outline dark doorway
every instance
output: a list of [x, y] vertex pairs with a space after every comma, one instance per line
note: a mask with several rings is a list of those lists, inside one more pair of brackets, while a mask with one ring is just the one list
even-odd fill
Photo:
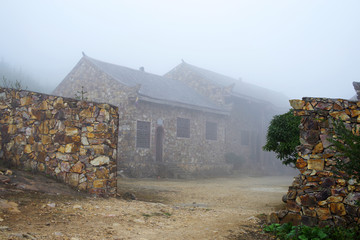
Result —
[[158, 162], [162, 162], [163, 160], [163, 143], [164, 131], [163, 127], [159, 126], [156, 130], [156, 161]]

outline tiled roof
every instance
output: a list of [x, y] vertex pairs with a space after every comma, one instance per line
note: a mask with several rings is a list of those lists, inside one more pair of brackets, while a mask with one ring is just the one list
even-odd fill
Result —
[[216, 104], [209, 99], [197, 93], [196, 91], [179, 81], [146, 72], [141, 70], [137, 70], [101, 61], [85, 56], [83, 57], [88, 60], [101, 70], [110, 76], [114, 79], [127, 86], [135, 86], [140, 84], [139, 94], [142, 96], [148, 101], [152, 100], [159, 103], [174, 105], [206, 111], [207, 110], [211, 110], [220, 113], [226, 113], [229, 111]]
[[288, 99], [284, 94], [274, 91], [252, 84], [223, 75], [212, 71], [197, 67], [187, 63], [183, 62], [174, 69], [182, 70], [180, 69], [191, 71], [210, 81], [214, 84], [221, 86], [229, 86], [235, 84], [232, 95], [249, 99], [259, 100], [269, 102], [273, 104], [278, 107], [285, 108], [290, 108], [289, 104]]

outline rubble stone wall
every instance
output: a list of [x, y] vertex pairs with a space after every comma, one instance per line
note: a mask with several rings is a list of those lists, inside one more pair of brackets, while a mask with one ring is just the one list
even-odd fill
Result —
[[52, 96], [23, 90], [19, 91], [11, 89], [0, 88], [0, 157], [3, 162], [17, 167], [21, 169], [36, 171], [52, 176], [66, 183], [79, 190], [98, 195], [111, 195], [116, 194], [116, 169], [118, 130], [119, 118], [117, 108], [112, 105], [80, 101], [74, 99]]
[[[126, 139], [127, 146], [123, 148], [123, 154], [127, 156], [121, 159], [125, 161], [119, 165], [125, 164], [129, 176], [140, 177], [152, 177], [156, 176], [167, 177], [171, 177], [170, 169], [168, 174], [161, 170], [161, 166], [168, 167], [178, 168], [190, 175], [200, 175], [202, 174], [207, 176], [224, 174], [228, 172], [230, 166], [225, 163], [225, 128], [227, 116], [187, 109], [179, 107], [174, 107], [146, 102], [139, 101], [136, 106], [136, 111], [134, 111], [134, 119], [141, 121], [145, 121], [150, 122], [150, 148], [136, 148], [136, 120], [130, 125], [123, 125], [120, 123], [119, 129], [129, 129], [131, 131], [126, 131], [127, 137], [120, 130], [119, 137]], [[190, 138], [185, 138], [177, 137], [177, 117], [185, 118], [190, 120]], [[157, 136], [156, 131], [159, 127], [163, 129], [163, 156], [161, 162], [156, 161], [156, 146]], [[210, 140], [206, 139], [206, 121], [216, 123], [217, 127], [217, 136], [216, 140]], [[180, 170], [171, 169], [175, 171]]]
[[[82, 58], [59, 86], [52, 93], [59, 96], [74, 97], [84, 87], [85, 95], [89, 100], [107, 102], [118, 106], [119, 115], [118, 160], [117, 168], [127, 176], [134, 177], [154, 177], [158, 176], [171, 177], [187, 177], [179, 175], [193, 175], [202, 174], [207, 175], [224, 173], [229, 171], [230, 166], [225, 163], [225, 125], [227, 116], [179, 107], [139, 100], [138, 92], [140, 85], [128, 87], [103, 72], [86, 58]], [[147, 121], [151, 123], [150, 148], [136, 148], [136, 141], [137, 121]], [[190, 119], [190, 138], [180, 138], [176, 137], [177, 116]], [[159, 126], [163, 128], [163, 161], [156, 161], [156, 130]], [[217, 123], [217, 140], [205, 140], [205, 134], [206, 121]]]
[[300, 173], [299, 177], [295, 179], [284, 200], [286, 203], [286, 210], [278, 212], [277, 216], [272, 215], [273, 220], [283, 222], [292, 222], [296, 224], [317, 225], [323, 226], [330, 225], [344, 225], [360, 223], [360, 210], [356, 203], [360, 198], [360, 184], [353, 179], [346, 177], [344, 172], [340, 171], [336, 168], [337, 161], [335, 156], [336, 152], [329, 141], [334, 135], [332, 123], [332, 119], [338, 119], [343, 121], [347, 128], [351, 129], [355, 134], [359, 134], [360, 128], [360, 102], [356, 102], [339, 99], [313, 98], [304, 98], [301, 100], [290, 100], [291, 105], [295, 110], [295, 114], [302, 117], [300, 127], [300, 136], [299, 157], [297, 160], [296, 166]]

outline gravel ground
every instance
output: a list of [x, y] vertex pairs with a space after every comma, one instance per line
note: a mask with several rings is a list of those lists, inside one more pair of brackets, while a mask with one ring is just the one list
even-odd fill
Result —
[[14, 172], [11, 183], [0, 184], [0, 239], [110, 239], [220, 239], [268, 239], [261, 233], [260, 226], [265, 215], [283, 207], [281, 196], [286, 193], [293, 177], [289, 176], [278, 177], [238, 177], [196, 180], [132, 179], [119, 179], [118, 184], [120, 198], [110, 198], [106, 199], [90, 197], [76, 192], [57, 182], [22, 172]]

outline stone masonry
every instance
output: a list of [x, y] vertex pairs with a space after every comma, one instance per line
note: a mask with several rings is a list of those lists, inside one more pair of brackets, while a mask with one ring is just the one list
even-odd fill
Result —
[[286, 209], [270, 216], [272, 222], [281, 222], [279, 223], [291, 222], [296, 225], [301, 223], [309, 226], [319, 225], [320, 227], [328, 225], [340, 225], [359, 224], [360, 211], [357, 202], [360, 198], [360, 184], [346, 175], [343, 171], [339, 171], [336, 167], [337, 161], [335, 155], [336, 153], [328, 139], [334, 137], [332, 122], [333, 118], [343, 121], [348, 129], [352, 129], [355, 134], [359, 134], [360, 128], [360, 102], [356, 102], [339, 99], [313, 98], [303, 98], [303, 100], [291, 100], [290, 102], [295, 111], [295, 114], [302, 117], [300, 127], [300, 140], [301, 144], [298, 148], [299, 154], [296, 165], [301, 174], [294, 181], [287, 194], [283, 199], [286, 203]]
[[74, 100], [74, 99], [53, 96], [27, 91], [19, 91], [11, 89], [0, 88], [0, 158], [3, 163], [22, 169], [40, 172], [58, 179], [79, 190], [94, 194], [103, 196], [116, 194], [116, 169], [118, 129], [118, 108], [111, 105]]
[[[72, 98], [84, 86], [87, 98], [92, 101], [108, 102], [117, 106], [119, 113], [118, 160], [118, 171], [122, 171], [128, 177], [187, 177], [187, 175], [218, 175], [228, 173], [230, 166], [225, 163], [225, 124], [228, 116], [209, 112], [191, 109], [189, 106], [185, 107], [174, 106], [169, 103], [157, 103], [141, 100], [139, 93], [140, 85], [131, 87], [123, 84], [104, 72], [92, 63], [86, 57], [81, 59], [75, 67], [55, 90], [53, 94]], [[150, 122], [150, 148], [136, 148], [136, 141], [137, 121], [145, 121]], [[176, 136], [177, 117], [190, 119], [190, 138], [180, 138]], [[156, 130], [163, 127], [163, 161], [156, 161]], [[217, 123], [217, 140], [207, 140], [205, 136], [205, 125], [206, 121]]]

